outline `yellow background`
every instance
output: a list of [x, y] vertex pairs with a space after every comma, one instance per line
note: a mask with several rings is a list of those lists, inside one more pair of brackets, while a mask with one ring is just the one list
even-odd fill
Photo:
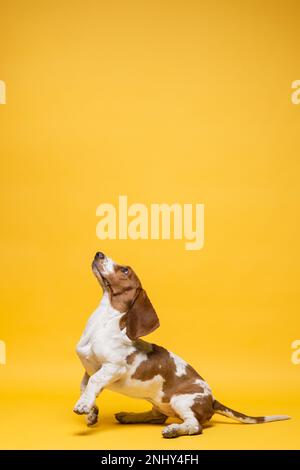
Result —
[[[291, 342], [300, 337], [299, 300], [299, 139], [300, 107], [291, 103], [291, 82], [300, 78], [299, 43], [299, 1], [146, 1], [11, 1], [1, 2], [0, 56], [0, 78], [7, 84], [7, 104], [0, 107], [1, 199], [1, 314], [0, 337], [7, 345], [7, 366], [0, 366], [0, 448], [187, 448], [299, 448], [299, 405], [300, 367], [291, 363]], [[220, 402], [252, 414], [288, 413], [294, 418], [290, 421], [256, 426], [241, 425], [216, 416], [202, 436], [162, 440], [160, 425], [121, 426], [114, 422], [113, 411], [148, 409], [148, 404], [105, 391], [99, 400], [101, 421], [93, 430], [85, 427], [84, 419], [71, 413], [78, 396], [82, 369], [74, 350], [87, 318], [99, 302], [100, 290], [89, 266], [95, 252], [100, 249], [118, 261], [135, 267], [160, 317], [162, 327], [148, 338], [180, 354], [208, 380]], [[99, 241], [96, 236], [96, 207], [103, 202], [117, 203], [118, 194], [128, 195], [128, 202], [205, 203], [205, 245], [202, 251], [185, 251], [183, 241]]]

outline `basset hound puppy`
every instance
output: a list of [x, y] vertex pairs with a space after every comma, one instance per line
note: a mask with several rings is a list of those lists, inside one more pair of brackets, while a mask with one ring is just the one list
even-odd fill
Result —
[[103, 296], [99, 306], [90, 317], [76, 350], [85, 370], [81, 385], [81, 395], [74, 408], [74, 413], [87, 415], [87, 425], [96, 424], [98, 416], [98, 408], [95, 402], [101, 391], [105, 388], [133, 397], [147, 400], [152, 404], [152, 410], [141, 413], [116, 413], [116, 418], [121, 424], [138, 423], [153, 423], [164, 424], [168, 417], [178, 417], [182, 422], [166, 425], [162, 431], [163, 438], [171, 438], [183, 435], [201, 434], [204, 423], [210, 419], [215, 412], [245, 423], [258, 423], [288, 419], [284, 415], [257, 417], [251, 417], [235, 411], [215, 400], [209, 386], [199, 374], [181, 358], [164, 348], [140, 339], [159, 327], [159, 319], [139, 279], [132, 268], [118, 264], [99, 251], [93, 260], [92, 269], [103, 290]]

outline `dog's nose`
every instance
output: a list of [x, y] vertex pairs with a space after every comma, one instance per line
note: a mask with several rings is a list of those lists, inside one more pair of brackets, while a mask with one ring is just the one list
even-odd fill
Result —
[[95, 256], [97, 259], [104, 259], [105, 257], [105, 255], [101, 252], [97, 252]]

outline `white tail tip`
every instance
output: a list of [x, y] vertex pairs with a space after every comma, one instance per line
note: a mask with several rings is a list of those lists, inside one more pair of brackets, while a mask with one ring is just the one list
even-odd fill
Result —
[[291, 419], [291, 417], [287, 415], [274, 415], [270, 416], [265, 416], [264, 420], [265, 422], [269, 422], [278, 421], [287, 420]]

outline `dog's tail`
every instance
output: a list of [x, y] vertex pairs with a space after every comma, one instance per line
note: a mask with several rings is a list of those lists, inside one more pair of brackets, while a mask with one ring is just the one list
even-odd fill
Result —
[[286, 420], [290, 419], [290, 417], [286, 415], [278, 415], [264, 416], [254, 417], [243, 414], [223, 405], [215, 399], [213, 405], [213, 410], [217, 413], [236, 420], [243, 423], [248, 424], [256, 424], [268, 422]]

